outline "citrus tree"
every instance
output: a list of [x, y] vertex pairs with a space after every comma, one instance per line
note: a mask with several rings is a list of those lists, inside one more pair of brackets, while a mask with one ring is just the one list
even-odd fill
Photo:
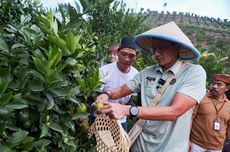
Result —
[[[119, 0], [117, 0], [112, 3], [108, 3], [107, 5], [101, 5], [96, 8], [88, 13], [88, 21], [90, 29], [91, 29], [98, 38], [97, 45], [97, 60], [102, 60], [106, 62], [108, 61], [107, 51], [109, 47], [113, 44], [120, 44], [120, 42], [123, 37], [134, 36], [142, 33], [151, 27], [145, 22], [145, 20], [148, 16], [148, 14], [144, 14], [142, 9], [137, 15], [133, 10], [131, 10], [126, 8], [126, 4]], [[139, 60], [139, 65], [142, 64], [142, 60]]]
[[[88, 140], [86, 131], [88, 123], [88, 103], [91, 97], [95, 96], [95, 92], [100, 85], [95, 55], [96, 47], [94, 37], [80, 28], [85, 23], [80, 13], [77, 17], [72, 18], [77, 12], [72, 12], [73, 8], [67, 9], [65, 13], [69, 14], [66, 22], [62, 22], [56, 19], [51, 11], [43, 13], [37, 12], [32, 8], [40, 8], [39, 3], [28, 3], [31, 5], [21, 5], [20, 13], [16, 13], [15, 20], [6, 20], [1, 27], [0, 42], [0, 144], [0, 151], [64, 151], [93, 151], [93, 145]], [[6, 12], [14, 6], [23, 3], [22, 1], [13, 1], [9, 3], [6, 1], [1, 1], [1, 11]], [[24, 10], [30, 9], [36, 12], [32, 15]], [[80, 25], [73, 28], [69, 28], [77, 23]]]
[[225, 65], [228, 60], [228, 57], [224, 57], [221, 53], [220, 51], [211, 52], [207, 50], [206, 51], [202, 51], [205, 49], [200, 49], [202, 52], [200, 57], [198, 61], [196, 62], [203, 66], [206, 71], [207, 75], [207, 85], [210, 82], [213, 75], [219, 73], [225, 73]]

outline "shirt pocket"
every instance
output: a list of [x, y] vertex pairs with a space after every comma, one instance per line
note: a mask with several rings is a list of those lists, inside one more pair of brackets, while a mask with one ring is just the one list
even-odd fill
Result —
[[153, 99], [155, 97], [157, 90], [156, 91], [156, 86], [155, 82], [150, 82], [147, 84], [145, 84], [145, 93], [147, 94], [145, 94], [148, 98]]

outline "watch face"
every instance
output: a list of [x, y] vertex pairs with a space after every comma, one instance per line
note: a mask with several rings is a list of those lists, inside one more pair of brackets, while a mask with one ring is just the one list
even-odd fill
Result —
[[130, 112], [131, 115], [133, 116], [137, 116], [137, 115], [139, 111], [137, 107], [131, 107]]

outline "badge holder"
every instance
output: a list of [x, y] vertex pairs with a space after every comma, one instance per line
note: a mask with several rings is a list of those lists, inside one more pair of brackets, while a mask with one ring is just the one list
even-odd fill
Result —
[[218, 131], [222, 130], [221, 129], [221, 121], [219, 119], [215, 119], [213, 122], [213, 130]]

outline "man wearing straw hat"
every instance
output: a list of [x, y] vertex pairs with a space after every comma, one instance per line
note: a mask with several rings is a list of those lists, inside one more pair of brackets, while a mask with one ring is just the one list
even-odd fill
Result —
[[[137, 117], [137, 118], [146, 120], [140, 134], [134, 143], [131, 148], [132, 152], [188, 152], [188, 147], [190, 128], [190, 124], [192, 113], [192, 107], [201, 101], [206, 91], [205, 85], [206, 81], [206, 71], [199, 65], [192, 64], [191, 61], [198, 59], [200, 55], [199, 51], [196, 49], [188, 38], [173, 21], [171, 22], [152, 29], [135, 37], [135, 42], [140, 48], [149, 52], [155, 57], [157, 64], [144, 69], [125, 85], [102, 94], [97, 97], [105, 106], [97, 111], [99, 113], [104, 113], [112, 118], [119, 119], [125, 116]], [[108, 102], [108, 99], [116, 99], [138, 91], [141, 91], [141, 100], [142, 106], [137, 107], [128, 105], [123, 105], [116, 103], [112, 103]], [[159, 93], [164, 84], [168, 84], [161, 97], [156, 103], [152, 103], [153, 98]], [[170, 83], [167, 83], [169, 79], [171, 79]]]
[[191, 152], [221, 152], [223, 148], [225, 141], [230, 140], [230, 103], [225, 94], [230, 88], [230, 76], [225, 74], [215, 74], [212, 79], [209, 89], [205, 96], [202, 100], [199, 105], [196, 105], [193, 115], [193, 120], [190, 138], [191, 144]]

